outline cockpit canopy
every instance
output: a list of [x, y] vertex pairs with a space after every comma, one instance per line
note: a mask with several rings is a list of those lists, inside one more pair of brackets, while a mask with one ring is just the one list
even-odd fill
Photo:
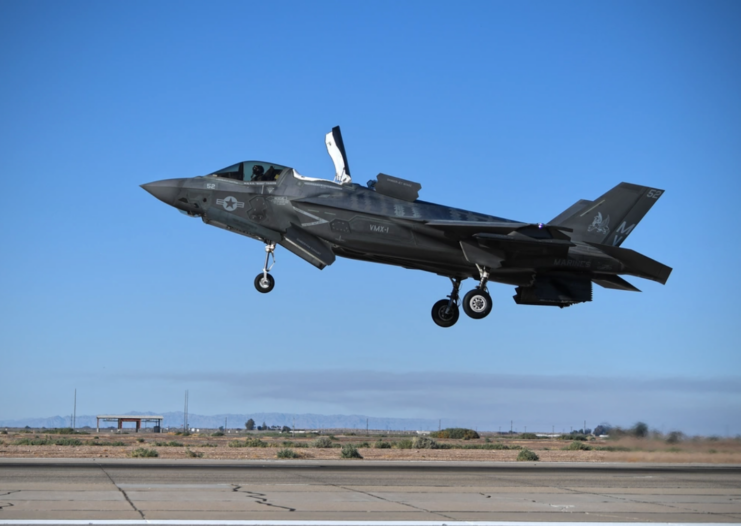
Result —
[[262, 182], [272, 182], [276, 180], [282, 171], [289, 167], [278, 164], [260, 161], [244, 161], [222, 169], [210, 174], [212, 176], [247, 182], [261, 181]]

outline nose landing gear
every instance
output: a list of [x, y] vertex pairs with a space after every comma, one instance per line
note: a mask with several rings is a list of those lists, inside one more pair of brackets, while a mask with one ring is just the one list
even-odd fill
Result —
[[[254, 281], [254, 285], [257, 291], [261, 293], [268, 293], [273, 290], [275, 284], [275, 280], [269, 273], [276, 261], [274, 253], [275, 249], [275, 243], [270, 243], [265, 246], [266, 255], [263, 272], [257, 275]], [[272, 256], [272, 264], [268, 265], [269, 261]]]
[[448, 298], [440, 300], [433, 305], [432, 314], [433, 321], [439, 326], [445, 328], [453, 326], [457, 321], [459, 317], [459, 309], [458, 305], [459, 299], [459, 291], [461, 283], [461, 279], [456, 279], [450, 278], [454, 288]]

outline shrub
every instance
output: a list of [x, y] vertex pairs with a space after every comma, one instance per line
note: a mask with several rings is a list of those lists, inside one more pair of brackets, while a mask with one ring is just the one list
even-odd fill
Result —
[[533, 440], [539, 438], [533, 433], [521, 433], [518, 438], [520, 439], [527, 440]]
[[60, 438], [56, 439], [45, 437], [47, 438], [25, 438], [19, 439], [13, 442], [14, 445], [27, 445], [42, 446], [46, 445], [69, 446], [81, 446], [82, 442], [76, 438]]
[[631, 448], [623, 446], [601, 446], [603, 447], [598, 447], [592, 448], [599, 451], [621, 452], [627, 452], [631, 451]]
[[123, 447], [127, 445], [124, 442], [120, 441], [115, 441], [109, 444], [108, 445], [116, 447]]
[[592, 447], [582, 442], [577, 441], [573, 441], [566, 447], [562, 449], [567, 450], [592, 450]]
[[160, 447], [183, 447], [184, 445], [185, 444], [176, 441], [162, 442], [156, 441], [153, 445]]
[[379, 440], [374, 443], [373, 447], [377, 449], [387, 449], [392, 447], [392, 444], [388, 442], [381, 440]]
[[678, 443], [684, 439], [684, 435], [682, 432], [678, 431], [673, 431], [671, 432], [670, 432], [666, 440], [666, 442], [670, 444], [674, 444]]
[[648, 426], [646, 423], [638, 421], [631, 429], [631, 432], [635, 437], [640, 438], [644, 438], [648, 436]]
[[558, 437], [559, 440], [586, 441], [587, 441], [587, 436], [583, 434], [577, 433], [571, 433], [569, 434], [565, 434]]
[[6, 430], [4, 430], [0, 432], [0, 434], [2, 434], [7, 435], [8, 433], [8, 431]]
[[202, 452], [191, 451], [190, 449], [186, 449], [186, 455], [191, 458], [202, 458], [205, 454]]
[[321, 436], [315, 440], [311, 443], [311, 447], [318, 448], [330, 448], [334, 446], [331, 439], [325, 436]]
[[393, 443], [393, 447], [400, 449], [410, 449], [413, 447], [413, 443], [411, 439], [403, 439]]
[[289, 459], [298, 458], [299, 455], [291, 449], [287, 448], [283, 448], [285, 449], [280, 449], [277, 453], [277, 458], [285, 459]]
[[218, 444], [205, 443], [203, 444], [199, 444], [199, 447], [218, 447]]
[[437, 432], [430, 433], [430, 436], [434, 438], [457, 439], [462, 439], [466, 440], [471, 439], [477, 439], [481, 436], [474, 430], [469, 429], [465, 428], [447, 428]]
[[355, 458], [360, 459], [364, 458], [360, 454], [355, 446], [351, 444], [347, 444], [342, 447], [341, 454], [341, 458], [346, 459], [353, 459]]
[[413, 439], [412, 443], [412, 447], [418, 449], [438, 449], [438, 444], [434, 439], [427, 437], [422, 436], [418, 436]]
[[141, 458], [148, 458], [159, 457], [158, 452], [154, 449], [138, 448], [130, 452], [130, 457]]
[[259, 439], [253, 438], [248, 438], [244, 441], [237, 440], [229, 442], [228, 445], [230, 447], [267, 447], [267, 443]]
[[221, 431], [217, 431], [213, 433], [210, 435], [216, 437], [224, 436], [224, 433]]
[[[144, 443], [146, 441], [142, 438], [138, 438], [137, 437], [136, 442], [140, 443]], [[96, 439], [99, 437], [95, 437]]]
[[522, 449], [518, 455], [516, 461], [538, 461], [539, 459], [537, 454], [527, 449]]

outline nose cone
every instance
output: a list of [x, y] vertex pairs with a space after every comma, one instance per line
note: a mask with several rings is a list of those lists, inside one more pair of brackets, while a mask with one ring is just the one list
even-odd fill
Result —
[[182, 179], [169, 179], [167, 180], [161, 180], [141, 185], [142, 188], [158, 199], [167, 204], [173, 206], [182, 187]]

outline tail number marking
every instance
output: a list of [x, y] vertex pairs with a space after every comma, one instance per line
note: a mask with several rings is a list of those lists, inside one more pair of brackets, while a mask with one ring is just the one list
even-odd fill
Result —
[[617, 247], [621, 243], [623, 239], [629, 235], [634, 228], [635, 228], [636, 224], [633, 224], [626, 228], [626, 223], [624, 220], [623, 223], [616, 229], [614, 233], [615, 233], [612, 245]]
[[654, 189], [650, 189], [646, 196], [648, 198], [657, 199], [663, 194], [663, 190]]

